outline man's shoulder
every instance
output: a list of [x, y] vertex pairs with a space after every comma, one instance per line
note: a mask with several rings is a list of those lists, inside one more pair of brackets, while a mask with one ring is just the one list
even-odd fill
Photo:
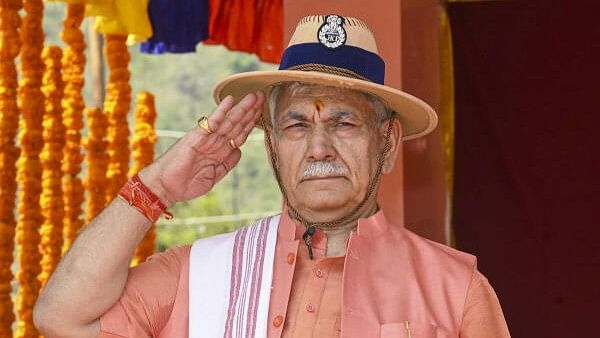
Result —
[[435, 260], [437, 261], [442, 260], [450, 262], [453, 262], [471, 270], [475, 269], [477, 260], [474, 255], [459, 250], [438, 242], [423, 237], [404, 227], [400, 230], [408, 242], [410, 242], [414, 253], [428, 260]]
[[168, 249], [163, 252], [158, 252], [151, 256], [146, 260], [149, 262], [160, 262], [168, 264], [181, 265], [186, 264], [189, 260], [191, 245], [184, 245], [180, 246], [175, 246]]
[[260, 218], [241, 227], [232, 231], [214, 235], [198, 239], [191, 245], [194, 246], [198, 244], [207, 245], [219, 244], [233, 240], [238, 234], [246, 235], [247, 232], [258, 231], [261, 229], [266, 229], [269, 224], [274, 225], [276, 230], [280, 218], [280, 214], [276, 214], [266, 217]]

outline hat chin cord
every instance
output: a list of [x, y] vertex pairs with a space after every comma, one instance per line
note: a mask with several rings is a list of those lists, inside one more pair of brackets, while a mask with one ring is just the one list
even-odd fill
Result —
[[312, 222], [308, 220], [297, 211], [289, 202], [286, 191], [282, 183], [277, 163], [277, 157], [273, 149], [269, 130], [262, 116], [259, 122], [263, 127], [271, 159], [271, 163], [276, 180], [285, 202], [288, 207], [288, 212], [290, 216], [306, 226], [306, 230], [302, 237], [307, 247], [310, 259], [313, 259], [312, 238], [317, 228], [322, 229], [332, 229], [339, 225], [347, 223], [358, 219], [359, 213], [373, 195], [380, 179], [386, 156], [391, 148], [391, 133], [395, 114], [392, 114], [387, 129], [384, 147], [378, 159], [376, 170], [369, 183], [367, 191], [360, 203], [350, 212], [342, 217], [332, 221], [322, 222]]

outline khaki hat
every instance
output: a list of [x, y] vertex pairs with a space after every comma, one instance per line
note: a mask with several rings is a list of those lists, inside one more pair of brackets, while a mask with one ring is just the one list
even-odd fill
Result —
[[284, 82], [298, 82], [346, 88], [356, 90], [374, 95], [386, 102], [391, 109], [396, 112], [401, 122], [403, 131], [403, 140], [409, 140], [423, 136], [431, 132], [437, 124], [437, 116], [434, 110], [425, 102], [400, 90], [384, 85], [385, 63], [379, 55], [373, 34], [364, 22], [355, 18], [335, 15], [309, 16], [300, 20], [287, 48], [283, 53], [279, 69], [274, 71], [255, 71], [236, 74], [228, 77], [218, 83], [214, 91], [214, 99], [218, 103], [228, 95], [232, 95], [237, 102], [247, 94], [259, 90], [268, 94], [272, 86]]

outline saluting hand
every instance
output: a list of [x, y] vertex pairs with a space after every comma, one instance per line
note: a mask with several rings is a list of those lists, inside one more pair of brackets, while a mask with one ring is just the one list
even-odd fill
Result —
[[245, 143], [263, 109], [265, 97], [262, 92], [247, 94], [236, 106], [231, 96], [225, 97], [208, 119], [209, 131], [198, 126], [186, 134], [158, 159], [152, 164], [140, 172], [140, 179], [168, 206], [180, 201], [189, 200], [205, 194], [231, 170], [240, 161], [241, 153], [238, 147]]

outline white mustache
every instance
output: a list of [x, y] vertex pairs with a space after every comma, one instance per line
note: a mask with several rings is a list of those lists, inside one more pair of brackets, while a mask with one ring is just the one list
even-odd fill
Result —
[[347, 174], [348, 170], [343, 166], [339, 164], [333, 162], [327, 161], [317, 161], [310, 163], [303, 173], [303, 178], [320, 177], [343, 175]]

